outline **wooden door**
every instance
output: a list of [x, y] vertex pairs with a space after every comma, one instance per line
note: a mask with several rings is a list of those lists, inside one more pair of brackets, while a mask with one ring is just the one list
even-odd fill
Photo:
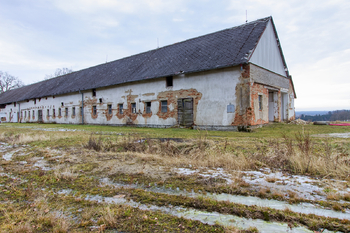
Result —
[[191, 127], [193, 124], [193, 98], [185, 98], [183, 99], [178, 99], [178, 123], [180, 126]]

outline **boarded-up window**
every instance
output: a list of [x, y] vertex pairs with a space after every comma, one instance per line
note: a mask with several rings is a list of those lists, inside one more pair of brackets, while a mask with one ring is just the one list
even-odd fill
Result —
[[95, 106], [93, 106], [93, 115], [96, 115], [97, 113], [97, 107]]
[[132, 113], [136, 113], [136, 103], [131, 103], [131, 111]]
[[72, 116], [75, 116], [76, 115], [75, 111], [75, 107], [72, 107]]
[[108, 110], [108, 114], [111, 115], [112, 113], [112, 106], [110, 103], [108, 106], [107, 104]]
[[163, 100], [162, 102], [161, 100], [161, 112], [167, 112], [167, 100]]
[[119, 110], [119, 114], [123, 114], [123, 104], [119, 104], [118, 106]]
[[146, 113], [151, 113], [151, 102], [146, 102]]

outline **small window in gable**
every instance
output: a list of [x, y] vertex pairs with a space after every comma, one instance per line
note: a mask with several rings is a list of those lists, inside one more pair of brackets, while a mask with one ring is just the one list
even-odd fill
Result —
[[146, 102], [146, 113], [151, 113], [151, 102]]
[[136, 113], [136, 103], [131, 103], [131, 111], [132, 113]]
[[172, 87], [173, 85], [173, 77], [172, 76], [168, 76], [167, 78], [166, 76], [166, 87]]
[[92, 89], [92, 96], [95, 97], [96, 97], [96, 89]]
[[167, 112], [167, 100], [163, 100], [162, 102], [161, 100], [161, 112], [165, 112], [163, 113]]
[[16, 102], [14, 102], [14, 107], [16, 107]]

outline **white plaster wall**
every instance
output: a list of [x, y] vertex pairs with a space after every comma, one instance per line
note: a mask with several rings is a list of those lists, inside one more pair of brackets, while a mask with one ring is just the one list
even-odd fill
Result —
[[[168, 98], [166, 97], [160, 98], [159, 95], [170, 94], [174, 90], [174, 95], [181, 90], [187, 90], [194, 89], [202, 94], [197, 106], [197, 114], [194, 120], [196, 125], [221, 125], [225, 126], [230, 125], [234, 120], [234, 113], [227, 113], [227, 104], [236, 104], [235, 88], [239, 80], [241, 72], [239, 67], [230, 68], [192, 74], [175, 76], [173, 79], [173, 87], [166, 87], [166, 83], [165, 78], [156, 79], [145, 81], [119, 85], [112, 87], [96, 89], [96, 97], [92, 97], [92, 90], [84, 91], [84, 122], [87, 124], [126, 124], [126, 118], [120, 119], [116, 116], [118, 109], [118, 104], [123, 104], [124, 109], [127, 108], [127, 96], [130, 95], [134, 96], [137, 112], [140, 112], [133, 123], [143, 125], [173, 125], [177, 124], [177, 114], [165, 119], [163, 119], [157, 116], [159, 109], [160, 100]], [[36, 99], [36, 104], [31, 100], [18, 103], [16, 107], [12, 105], [7, 105], [3, 112], [10, 113], [12, 108], [12, 114], [18, 112], [20, 107], [22, 114], [21, 122], [38, 122], [38, 109], [43, 111], [43, 121], [49, 123], [55, 122], [62, 123], [79, 124], [82, 120], [80, 114], [81, 101], [82, 95], [78, 93], [72, 93], [72, 94]], [[144, 101], [151, 101], [152, 117], [145, 118], [141, 115], [144, 111]], [[113, 115], [109, 120], [105, 115], [108, 103], [112, 105]], [[98, 117], [94, 118], [91, 113], [93, 105], [96, 105]], [[168, 111], [172, 110], [177, 106], [173, 103], [168, 105]], [[75, 118], [72, 118], [72, 107], [75, 107], [76, 114]], [[65, 117], [65, 110], [66, 106], [69, 110], [68, 117]], [[53, 108], [56, 110], [56, 118], [52, 117]], [[62, 109], [62, 117], [59, 117], [59, 108]], [[47, 119], [47, 109], [49, 109], [50, 115]], [[33, 120], [33, 109], [35, 112], [35, 117]], [[102, 98], [102, 103], [98, 103], [100, 98]], [[28, 111], [30, 111], [30, 119], [28, 116]], [[63, 107], [60, 106], [63, 101]]]

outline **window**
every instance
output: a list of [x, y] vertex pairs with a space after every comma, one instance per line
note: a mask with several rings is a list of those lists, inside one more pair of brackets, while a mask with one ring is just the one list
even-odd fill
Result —
[[83, 110], [82, 106], [81, 108], [80, 106], [80, 116], [82, 116]]
[[60, 118], [61, 116], [61, 108], [57, 109], [59, 110], [58, 115]]
[[54, 108], [53, 111], [53, 117], [56, 117], [55, 110]]
[[16, 102], [14, 102], [14, 107], [16, 107]]
[[21, 111], [21, 118], [23, 118], [23, 111]]
[[28, 117], [30, 120], [30, 111], [28, 111]]
[[63, 107], [64, 106], [64, 102], [61, 102], [61, 106]]
[[262, 110], [263, 103], [262, 102], [262, 98], [263, 96], [262, 95], [258, 95], [259, 109], [260, 110]]
[[68, 108], [65, 108], [65, 117], [68, 117]]
[[72, 107], [72, 116], [75, 116], [76, 115], [75, 111], [75, 107]]
[[161, 100], [161, 112], [167, 112], [167, 100], [163, 100], [162, 102]]
[[35, 111], [33, 109], [32, 114], [33, 118], [35, 118]]
[[24, 118], [28, 117], [27, 116], [27, 111], [25, 111], [24, 114]]
[[123, 104], [119, 104], [118, 106], [119, 108], [119, 114], [123, 114]]
[[96, 97], [96, 89], [92, 89], [92, 96], [95, 97]]
[[173, 77], [171, 76], [167, 77], [166, 78], [166, 87], [172, 87], [173, 85]]
[[102, 103], [103, 102], [101, 97], [100, 99], [99, 97], [99, 103]]
[[108, 110], [108, 114], [111, 115], [112, 113], [112, 106], [110, 103], [108, 106], [107, 104]]
[[151, 102], [146, 102], [146, 113], [151, 113]]
[[93, 106], [93, 115], [96, 115], [97, 114], [97, 110], [96, 106]]
[[136, 113], [136, 103], [131, 103], [131, 111], [132, 113]]
[[50, 115], [50, 112], [48, 108], [47, 110], [47, 117], [51, 116]]
[[36, 99], [34, 97], [34, 104], [36, 104]]

